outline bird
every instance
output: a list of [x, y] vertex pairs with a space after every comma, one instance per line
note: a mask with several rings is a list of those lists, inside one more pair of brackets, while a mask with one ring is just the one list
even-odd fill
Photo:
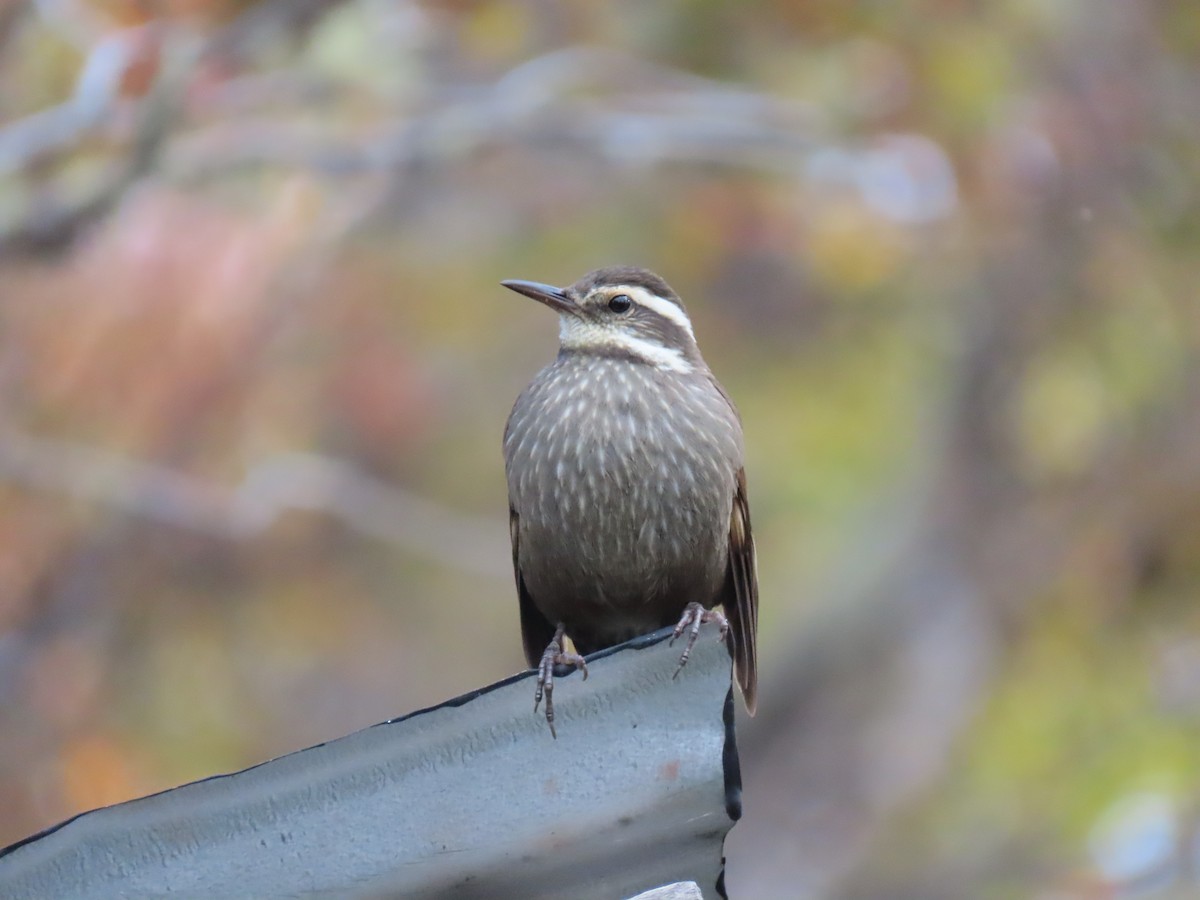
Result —
[[511, 545], [525, 658], [538, 671], [534, 712], [545, 698], [545, 719], [556, 738], [553, 699], [555, 666], [587, 672], [584, 655], [673, 624], [672, 640], [688, 635], [675, 677], [683, 668], [704, 622], [715, 622], [730, 646], [736, 678], [750, 715], [756, 711], [758, 584], [745, 472], [743, 431], [737, 407], [701, 357], [691, 321], [678, 294], [659, 275], [638, 266], [612, 266], [593, 270], [565, 288], [513, 278], [500, 284], [548, 307], [559, 316], [559, 347], [556, 359], [540, 371], [517, 397], [504, 429], [503, 450], [509, 499]]

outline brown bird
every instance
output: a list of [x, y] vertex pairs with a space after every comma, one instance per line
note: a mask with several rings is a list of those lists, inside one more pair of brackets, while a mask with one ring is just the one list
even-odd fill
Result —
[[505, 428], [504, 449], [510, 505], [510, 528], [524, 649], [529, 664], [539, 669], [534, 711], [545, 694], [545, 716], [554, 734], [553, 675], [556, 663], [587, 670], [581, 655], [566, 651], [566, 635], [583, 655], [675, 623], [675, 639], [687, 631], [681, 670], [704, 621], [718, 621], [722, 639], [730, 635], [737, 680], [751, 715], [756, 707], [757, 575], [744, 472], [742, 427], [733, 403], [701, 357], [690, 320], [677, 294], [655, 273], [636, 267], [611, 267], [593, 271], [565, 289], [516, 279], [501, 284], [544, 304], [560, 315], [560, 347], [556, 360], [541, 371], [517, 398]]

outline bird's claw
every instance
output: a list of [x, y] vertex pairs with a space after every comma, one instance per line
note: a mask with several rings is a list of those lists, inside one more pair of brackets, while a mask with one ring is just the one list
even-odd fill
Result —
[[687, 663], [691, 652], [696, 642], [702, 625], [707, 622], [717, 622], [719, 627], [719, 641], [724, 642], [730, 630], [729, 622], [724, 614], [714, 609], [707, 609], [699, 602], [691, 602], [686, 606], [682, 615], [674, 630], [668, 645], [669, 647], [687, 631], [687, 640], [677, 668], [672, 677], [676, 679]]
[[545, 715], [552, 737], [556, 739], [557, 735], [554, 723], [554, 710], [552, 698], [554, 685], [555, 665], [561, 665], [582, 671], [584, 681], [588, 676], [587, 666], [583, 657], [576, 653], [564, 651], [565, 637], [561, 627], [542, 655], [538, 668], [538, 675], [535, 693], [534, 713], [545, 698]]

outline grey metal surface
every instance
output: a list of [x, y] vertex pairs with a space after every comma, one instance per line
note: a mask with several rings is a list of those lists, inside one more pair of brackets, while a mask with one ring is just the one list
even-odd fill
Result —
[[696, 881], [707, 897], [717, 897], [724, 837], [740, 812], [740, 781], [733, 738], [729, 656], [711, 628], [704, 629], [686, 671], [672, 681], [679, 648], [667, 648], [663, 632], [591, 656], [588, 681], [575, 674], [556, 682], [557, 742], [551, 739], [543, 718], [532, 711], [533, 677], [522, 674], [435, 707], [246, 769], [87, 813], [0, 851], [0, 895], [8, 900], [53, 898], [236, 897], [618, 898], [676, 881]]

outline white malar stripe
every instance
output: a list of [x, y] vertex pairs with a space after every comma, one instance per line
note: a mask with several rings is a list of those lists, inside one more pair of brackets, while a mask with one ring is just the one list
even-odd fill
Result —
[[686, 313], [677, 305], [669, 300], [659, 296], [640, 286], [626, 285], [621, 285], [608, 289], [614, 293], [624, 293], [629, 295], [635, 302], [667, 319], [683, 329], [694, 339], [693, 327]]
[[608, 328], [583, 321], [571, 315], [560, 315], [560, 346], [567, 349], [586, 350], [596, 350], [611, 349], [624, 351], [661, 370], [682, 373], [693, 372], [693, 367], [684, 354], [677, 349], [666, 347], [653, 341], [631, 335], [617, 328]]
[[693, 370], [692, 365], [680, 351], [660, 345], [652, 341], [619, 333], [612, 344], [654, 365], [661, 370], [688, 373]]

